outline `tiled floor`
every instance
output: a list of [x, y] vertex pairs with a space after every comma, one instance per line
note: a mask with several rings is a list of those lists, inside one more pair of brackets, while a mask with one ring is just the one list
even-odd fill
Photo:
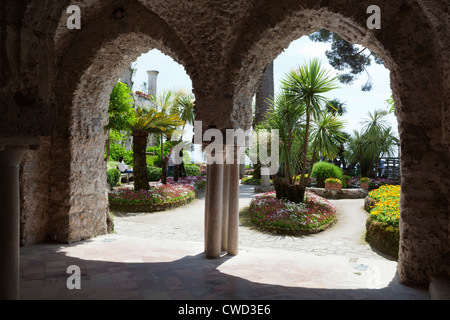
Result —
[[[241, 248], [239, 255], [234, 257], [225, 256], [216, 260], [207, 260], [203, 254], [203, 244], [165, 240], [161, 241], [114, 235], [109, 235], [73, 245], [40, 245], [21, 249], [21, 299], [56, 299], [67, 300], [72, 299], [95, 300], [103, 299], [162, 300], [212, 300], [233, 299], [240, 300], [309, 299], [430, 299], [427, 292], [400, 285], [395, 277], [395, 267], [392, 261], [362, 259], [358, 260], [337, 256], [317, 256], [312, 254], [270, 249]], [[71, 265], [79, 266], [81, 271], [81, 289], [68, 290], [67, 281], [71, 275], [67, 273], [67, 268]]]
[[[305, 237], [286, 237], [262, 233], [244, 224], [239, 227], [240, 251], [236, 257], [225, 256], [216, 260], [207, 260], [203, 254], [204, 198], [200, 195], [199, 199], [184, 207], [154, 214], [115, 217], [116, 234], [107, 235], [71, 245], [38, 245], [21, 249], [21, 276], [20, 291], [21, 299], [72, 299], [95, 300], [103, 299], [164, 300], [212, 300], [233, 299], [237, 300], [362, 299], [430, 299], [428, 291], [406, 287], [399, 284], [396, 271], [397, 263], [382, 257], [361, 241], [365, 228], [366, 213], [362, 210], [363, 200], [335, 201], [339, 222], [327, 231]], [[72, 265], [79, 266], [81, 273], [80, 282], [81, 289], [68, 290], [67, 282], [71, 274], [67, 274], [67, 268]], [[240, 185], [240, 207], [244, 209], [255, 195], [253, 187]]]

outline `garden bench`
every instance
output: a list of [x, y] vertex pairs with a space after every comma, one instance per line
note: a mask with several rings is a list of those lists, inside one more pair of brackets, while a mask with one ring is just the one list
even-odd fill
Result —
[[[120, 180], [122, 180], [122, 178], [126, 178], [127, 184], [129, 184], [129, 179], [132, 174], [133, 176], [133, 173], [122, 173], [121, 171], [121, 175]], [[119, 171], [120, 173], [120, 170], [118, 166], [117, 168]]]

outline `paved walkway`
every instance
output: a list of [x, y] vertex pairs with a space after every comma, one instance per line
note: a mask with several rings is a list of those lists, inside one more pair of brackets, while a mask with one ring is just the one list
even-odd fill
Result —
[[[184, 207], [165, 212], [119, 216], [115, 218], [115, 234], [100, 236], [91, 240], [71, 245], [40, 245], [21, 249], [21, 299], [169, 299], [176, 300], [193, 299], [197, 300], [208, 299], [413, 299], [429, 299], [428, 291], [402, 286], [398, 281], [396, 271], [397, 263], [373, 251], [364, 241], [365, 222], [368, 214], [362, 209], [363, 200], [331, 200], [338, 210], [338, 223], [323, 233], [301, 237], [282, 236], [263, 233], [253, 228], [242, 213], [239, 233], [240, 251], [237, 257], [226, 256], [216, 260], [207, 260], [203, 253], [204, 199], [201, 194], [194, 202]], [[66, 272], [68, 265], [78, 265], [81, 271], [81, 290], [67, 290], [66, 281], [69, 276]], [[253, 187], [240, 185], [240, 208], [245, 209], [254, 196]]]

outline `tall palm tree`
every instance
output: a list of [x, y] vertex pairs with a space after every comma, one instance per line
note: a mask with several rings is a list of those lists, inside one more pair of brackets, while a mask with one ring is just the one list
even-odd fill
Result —
[[311, 144], [313, 148], [312, 159], [308, 176], [311, 177], [312, 169], [317, 156], [325, 157], [329, 159], [334, 159], [337, 155], [339, 151], [338, 145], [346, 139], [342, 134], [342, 131], [344, 127], [344, 122], [333, 115], [329, 113], [324, 112], [312, 123], [311, 138]]
[[[195, 120], [195, 98], [192, 94], [189, 94], [185, 95], [181, 95], [178, 100], [178, 108], [180, 117], [185, 123], [182, 128], [183, 132], [185, 128], [185, 125], [190, 124], [193, 125]], [[181, 134], [180, 140], [182, 140], [182, 136]]]
[[393, 154], [393, 148], [398, 143], [398, 139], [393, 132], [384, 117], [388, 114], [384, 111], [377, 110], [373, 112], [369, 112], [369, 118], [362, 122], [364, 126], [361, 132], [354, 131], [353, 135], [349, 140], [347, 157], [351, 162], [360, 164], [361, 172], [363, 176], [375, 177], [379, 164], [380, 159], [385, 156], [389, 156]]
[[283, 91], [270, 101], [272, 105], [267, 114], [264, 126], [271, 129], [275, 129], [279, 131], [279, 140], [280, 154], [279, 158], [282, 165], [283, 170], [282, 174], [287, 184], [292, 183], [292, 176], [300, 170], [301, 166], [300, 159], [298, 155], [301, 150], [300, 146], [302, 139], [302, 134], [304, 130], [304, 122], [303, 120], [305, 111], [304, 104], [292, 105]]
[[305, 108], [305, 133], [303, 143], [302, 162], [302, 169], [300, 181], [300, 185], [303, 189], [303, 193], [306, 188], [307, 180], [305, 176], [307, 168], [306, 164], [307, 162], [309, 138], [310, 131], [311, 119], [316, 120], [320, 114], [322, 108], [322, 104], [326, 104], [328, 100], [323, 94], [337, 88], [338, 78], [330, 76], [330, 71], [322, 68], [321, 64], [318, 59], [313, 59], [312, 61], [288, 73], [286, 79], [282, 81], [283, 87], [288, 100], [292, 106], [296, 106], [304, 104]]
[[139, 107], [135, 109], [136, 116], [134, 121], [130, 126], [131, 132], [132, 130], [133, 142], [134, 166], [135, 190], [148, 190], [149, 186], [147, 177], [146, 154], [147, 138], [150, 133], [162, 134], [173, 131], [176, 127], [185, 124], [176, 114], [169, 115], [155, 109], [144, 109]]

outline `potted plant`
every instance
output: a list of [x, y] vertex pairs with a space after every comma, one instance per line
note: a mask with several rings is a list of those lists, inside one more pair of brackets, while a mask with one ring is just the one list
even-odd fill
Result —
[[364, 177], [359, 180], [360, 184], [360, 187], [364, 189], [369, 189], [369, 185], [370, 179], [366, 177]]
[[325, 181], [325, 189], [334, 190], [341, 190], [342, 188], [342, 182], [340, 179], [334, 178], [327, 178]]

